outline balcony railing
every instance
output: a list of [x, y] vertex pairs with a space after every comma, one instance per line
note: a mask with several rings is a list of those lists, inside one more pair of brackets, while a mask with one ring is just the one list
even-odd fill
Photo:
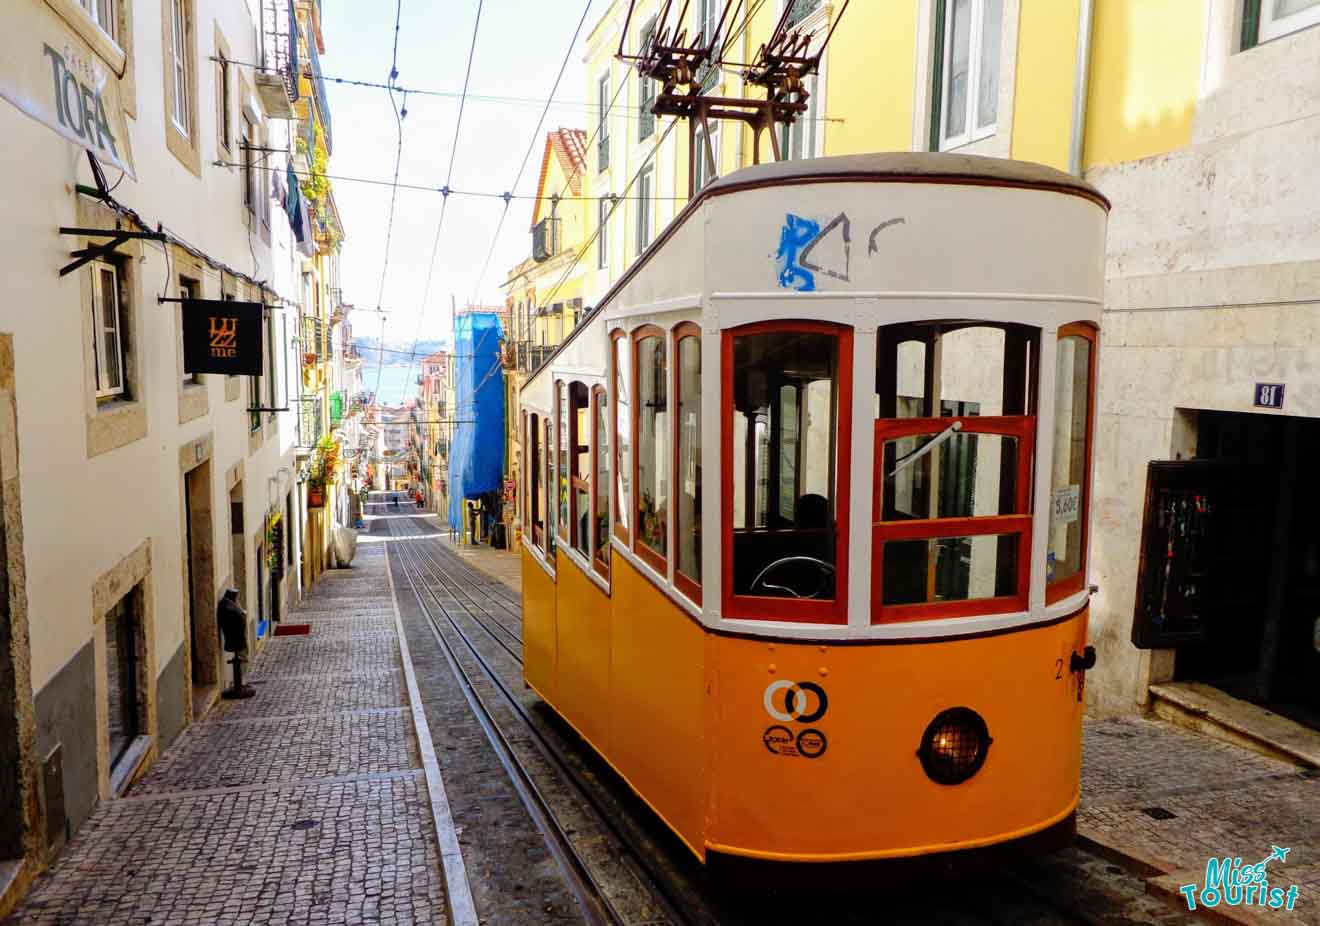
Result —
[[320, 113], [327, 153], [333, 153], [331, 116], [315, 40], [307, 42], [317, 106]]
[[323, 434], [323, 402], [320, 395], [304, 399], [300, 404], [300, 412], [298, 418], [298, 427], [297, 442], [299, 447], [312, 448]]
[[533, 245], [532, 254], [534, 261], [542, 262], [554, 257], [558, 250], [558, 231], [559, 219], [547, 218], [533, 226]]
[[258, 93], [268, 114], [275, 118], [292, 118], [293, 104], [299, 97], [298, 28], [292, 0], [261, 0], [260, 68], [255, 76]]

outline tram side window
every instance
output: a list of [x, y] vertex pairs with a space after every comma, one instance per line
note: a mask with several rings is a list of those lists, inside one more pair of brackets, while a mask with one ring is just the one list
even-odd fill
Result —
[[1080, 590], [1083, 584], [1087, 537], [1087, 515], [1089, 504], [1089, 443], [1091, 439], [1092, 389], [1095, 354], [1094, 343], [1095, 329], [1081, 323], [1060, 328], [1056, 358], [1055, 407], [1051, 477], [1050, 525], [1046, 564], [1047, 602]]
[[[879, 331], [876, 382], [875, 519], [873, 552], [873, 620], [902, 620], [1025, 608], [1030, 519], [1031, 453], [1035, 427], [1033, 395], [1038, 341], [1036, 329], [1013, 325], [949, 322], [888, 326]], [[947, 613], [922, 610], [922, 606], [943, 604]]]
[[601, 576], [608, 578], [610, 559], [609, 486], [608, 458], [609, 450], [609, 412], [605, 388], [597, 385], [592, 391], [596, 435], [593, 450], [595, 487], [592, 517], [593, 531], [593, 566]]
[[655, 568], [664, 570], [667, 555], [669, 491], [668, 478], [670, 452], [668, 394], [668, 368], [664, 333], [658, 329], [644, 327], [634, 334], [637, 390], [636, 431], [637, 452], [635, 493], [636, 531], [634, 550]]
[[[846, 445], [841, 447], [840, 421], [847, 421], [850, 371], [840, 367], [849, 357], [851, 338], [844, 339], [832, 326], [808, 323], [757, 325], [726, 335], [726, 363], [731, 362], [732, 409], [726, 406], [726, 445], [732, 450], [726, 482], [726, 512], [731, 515], [732, 575], [725, 578], [732, 588], [734, 614], [757, 617], [756, 608], [739, 605], [736, 596], [800, 601], [795, 613], [760, 602], [761, 616], [805, 620], [842, 620], [842, 560], [839, 548], [846, 533], [846, 492], [840, 492], [838, 460], [847, 458]], [[836, 602], [838, 606], [808, 606], [807, 602]]]
[[569, 465], [571, 436], [569, 427], [570, 413], [567, 384], [559, 381], [556, 386], [558, 425], [556, 435], [556, 441], [558, 465], [557, 494], [557, 531], [560, 539], [568, 543], [571, 523], [569, 511]]
[[631, 408], [630, 399], [632, 388], [629, 342], [623, 331], [615, 331], [612, 335], [613, 392], [615, 448], [614, 470], [615, 474], [614, 502], [615, 522], [614, 533], [625, 543], [629, 542], [632, 467], [631, 456]]
[[545, 507], [544, 474], [542, 468], [542, 457], [540, 423], [540, 416], [534, 414], [530, 415], [529, 435], [529, 445], [530, 515], [533, 544], [545, 551], [545, 534], [544, 515]]
[[544, 550], [552, 560], [556, 550], [555, 521], [555, 506], [553, 502], [554, 471], [553, 452], [553, 423], [547, 418], [543, 423], [544, 468], [541, 493], [542, 511], [546, 520]]
[[700, 603], [702, 537], [701, 512], [702, 465], [701, 454], [701, 344], [699, 327], [686, 322], [675, 329], [676, 401], [675, 427], [676, 431], [677, 465], [675, 476], [675, 540], [676, 546], [675, 583], [683, 593]]
[[571, 463], [572, 542], [574, 548], [585, 557], [589, 555], [591, 531], [590, 518], [590, 448], [588, 441], [591, 431], [588, 388], [582, 382], [574, 382], [568, 387], [569, 405], [569, 436]]

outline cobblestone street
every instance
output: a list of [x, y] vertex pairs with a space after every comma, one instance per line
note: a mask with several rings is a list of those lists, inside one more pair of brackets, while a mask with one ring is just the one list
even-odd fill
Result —
[[310, 622], [310, 635], [273, 637], [253, 662], [250, 680], [258, 695], [247, 701], [223, 702], [187, 731], [124, 799], [104, 801], [10, 921], [27, 924], [264, 924], [433, 923], [445, 920], [445, 894], [426, 781], [411, 717], [382, 545], [363, 544], [351, 569], [327, 572], [285, 622]]

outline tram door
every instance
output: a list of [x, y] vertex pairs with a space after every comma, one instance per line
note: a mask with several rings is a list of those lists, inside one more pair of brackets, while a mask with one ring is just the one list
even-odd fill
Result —
[[1320, 726], [1320, 544], [1308, 527], [1320, 516], [1320, 485], [1306, 475], [1320, 448], [1320, 424], [1303, 419], [1206, 411], [1199, 413], [1197, 460], [1149, 463], [1132, 642], [1140, 647], [1176, 648], [1175, 679], [1203, 682], [1314, 726]]

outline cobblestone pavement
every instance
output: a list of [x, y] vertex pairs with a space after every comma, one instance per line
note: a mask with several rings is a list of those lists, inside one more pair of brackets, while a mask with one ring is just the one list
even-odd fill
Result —
[[[1086, 725], [1081, 808], [1078, 817], [1079, 831], [1091, 840], [1167, 872], [1190, 876], [1180, 883], [1203, 883], [1206, 861], [1212, 857], [1240, 857], [1247, 866], [1268, 857], [1272, 845], [1294, 849], [1285, 862], [1273, 862], [1267, 871], [1271, 887], [1299, 886], [1298, 902], [1292, 912], [1255, 908], [1272, 922], [1320, 923], [1320, 776], [1308, 771], [1161, 722], [1134, 718], [1091, 722]], [[1221, 905], [1217, 912], [1232, 914], [1235, 908]]]
[[351, 569], [327, 572], [287, 620], [312, 624], [310, 636], [273, 637], [255, 659], [249, 679], [259, 694], [249, 701], [224, 702], [183, 734], [125, 798], [103, 802], [9, 922], [28, 924], [279, 924], [442, 923], [446, 919], [444, 885], [426, 783], [411, 722], [382, 545], [363, 544]]

